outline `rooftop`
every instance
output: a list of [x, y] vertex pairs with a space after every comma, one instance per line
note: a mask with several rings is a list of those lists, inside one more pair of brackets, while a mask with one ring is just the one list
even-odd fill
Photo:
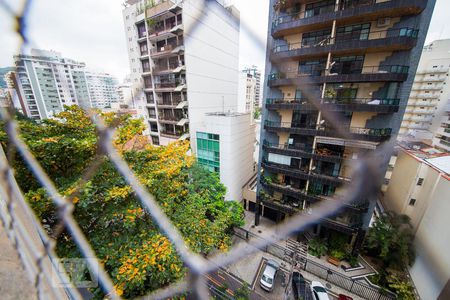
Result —
[[406, 152], [418, 160], [429, 165], [438, 171], [447, 175], [450, 175], [450, 153], [443, 152], [423, 142], [411, 142], [403, 141], [398, 143], [399, 148]]

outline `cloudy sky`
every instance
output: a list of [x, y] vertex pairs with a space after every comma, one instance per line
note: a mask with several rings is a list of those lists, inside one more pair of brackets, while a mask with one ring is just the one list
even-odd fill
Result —
[[[64, 56], [85, 62], [90, 69], [108, 72], [122, 79], [129, 71], [125, 37], [122, 18], [122, 0], [34, 0], [31, 8], [31, 12], [28, 24], [28, 31], [31, 39], [30, 48], [39, 48], [61, 52]], [[265, 38], [267, 31], [268, 0], [230, 0], [237, 6], [241, 13], [241, 44], [240, 63], [241, 67], [254, 64], [263, 67], [265, 54]], [[13, 31], [14, 22], [4, 7], [0, 6], [0, 66], [11, 66], [13, 62], [12, 57], [17, 51], [19, 40]], [[446, 25], [450, 8], [450, 0], [438, 0], [427, 38], [427, 43], [440, 38], [450, 38], [450, 26]], [[21, 1], [15, 0], [3, 0], [15, 9], [19, 7]]]

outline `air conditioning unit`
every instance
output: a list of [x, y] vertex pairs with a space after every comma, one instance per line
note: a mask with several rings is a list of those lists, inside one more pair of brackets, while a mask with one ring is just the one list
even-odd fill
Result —
[[384, 27], [390, 25], [390, 18], [388, 17], [384, 18], [381, 18], [377, 20], [377, 27]]

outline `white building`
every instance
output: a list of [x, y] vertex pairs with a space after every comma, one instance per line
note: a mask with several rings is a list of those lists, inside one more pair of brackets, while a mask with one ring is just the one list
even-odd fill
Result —
[[201, 125], [196, 127], [196, 137], [198, 162], [211, 170], [219, 173], [221, 182], [227, 187], [226, 200], [242, 200], [242, 189], [254, 173], [254, 163], [253, 156], [255, 137], [255, 126], [251, 122], [250, 114], [238, 113], [225, 113], [207, 113], [204, 117]]
[[15, 56], [16, 71], [15, 86], [20, 102], [20, 107], [27, 116], [34, 119], [43, 119], [50, 118], [63, 110], [64, 105], [78, 105], [84, 108], [98, 107], [101, 108], [108, 104], [102, 100], [104, 96], [107, 101], [111, 101], [118, 96], [113, 97], [115, 90], [112, 77], [104, 74], [98, 75], [94, 73], [87, 73], [85, 69], [85, 64], [74, 60], [62, 57], [59, 52], [31, 49], [31, 55], [21, 55]]
[[256, 96], [255, 92], [256, 88], [256, 79], [252, 75], [247, 73], [241, 72], [239, 75], [239, 79], [238, 102], [238, 112], [245, 113], [250, 113], [252, 119], [256, 100], [255, 96]]
[[255, 77], [255, 85], [254, 89], [255, 99], [254, 106], [257, 107], [262, 107], [261, 96], [261, 72], [258, 68], [257, 66], [253, 65], [253, 66], [245, 68], [241, 71], [244, 73], [250, 74], [254, 79]]
[[411, 142], [401, 144], [383, 204], [385, 208], [410, 217], [415, 237], [416, 259], [410, 271], [411, 276], [422, 300], [423, 299], [448, 299], [450, 284], [450, 258], [449, 254], [450, 244], [450, 236], [447, 231], [450, 226], [449, 212], [450, 208], [450, 154], [442, 152], [421, 142]]
[[109, 74], [105, 73], [86, 72], [86, 78], [89, 91], [89, 95], [91, 104], [91, 107], [103, 109], [104, 108], [110, 108], [113, 103], [119, 103], [118, 86], [118, 82], [116, 78]]
[[[450, 97], [450, 79], [448, 75], [450, 67], [450, 39], [445, 40], [437, 40], [424, 47], [406, 110], [401, 126], [400, 133], [407, 137], [419, 140], [427, 140], [431, 141], [436, 135], [438, 130], [442, 125], [443, 118], [449, 118], [445, 110]], [[448, 138], [447, 151], [450, 143], [450, 133], [443, 131], [440, 136], [444, 135]]]
[[149, 1], [127, 0], [123, 13], [131, 73], [130, 77], [137, 111], [144, 118], [148, 128], [147, 133], [151, 135], [153, 144], [164, 145], [176, 140], [190, 137], [193, 151], [196, 152], [196, 128], [202, 124], [205, 113], [223, 110], [237, 111], [239, 36], [239, 12], [232, 6], [225, 6], [217, 1], [201, 1], [197, 0], [169, 1]]
[[450, 100], [447, 100], [447, 104], [444, 108], [444, 115], [441, 116], [440, 121], [440, 126], [436, 131], [433, 138], [433, 145], [439, 149], [444, 150], [442, 151], [450, 152]]

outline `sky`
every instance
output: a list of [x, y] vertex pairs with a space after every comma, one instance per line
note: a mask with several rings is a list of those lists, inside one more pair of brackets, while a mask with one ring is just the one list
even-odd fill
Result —
[[[121, 80], [129, 73], [128, 57], [122, 15], [122, 0], [34, 0], [31, 8], [31, 12], [27, 28], [31, 40], [29, 48], [39, 48], [61, 52], [63, 56], [86, 63], [89, 69], [106, 72], [114, 75]], [[265, 58], [265, 41], [267, 33], [269, 0], [229, 0], [241, 11], [240, 63], [240, 67], [256, 65], [263, 69]], [[12, 56], [18, 52], [19, 40], [13, 30], [14, 26], [13, 18], [7, 13], [4, 7], [0, 6], [0, 67], [14, 65]], [[439, 39], [450, 38], [450, 27], [446, 24], [450, 7], [450, 0], [437, 0], [436, 6], [427, 37], [426, 43]], [[22, 3], [17, 0], [3, 0], [16, 8]]]

